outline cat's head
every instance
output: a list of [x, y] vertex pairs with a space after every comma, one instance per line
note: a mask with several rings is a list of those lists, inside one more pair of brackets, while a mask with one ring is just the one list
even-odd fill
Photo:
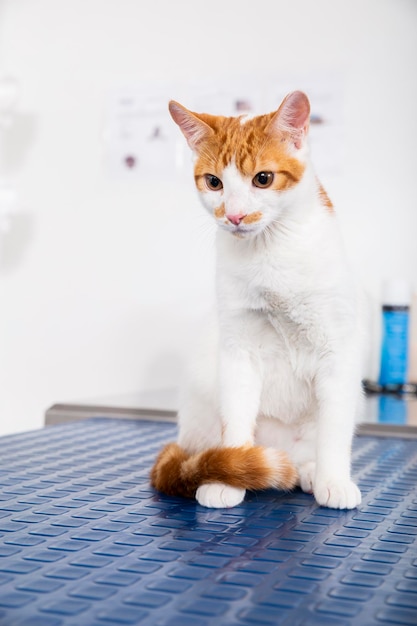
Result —
[[288, 204], [288, 195], [298, 184], [304, 173], [306, 162], [306, 138], [309, 124], [310, 110], [309, 100], [304, 93], [295, 90], [286, 97], [276, 112], [255, 117], [223, 117], [192, 112], [174, 101], [170, 102], [169, 109], [174, 121], [178, 124], [195, 156], [194, 172], [196, 185], [204, 205], [220, 227], [239, 237], [254, 237], [278, 219]]

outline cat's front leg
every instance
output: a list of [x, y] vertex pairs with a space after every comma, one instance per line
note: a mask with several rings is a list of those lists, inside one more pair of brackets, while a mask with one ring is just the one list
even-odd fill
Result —
[[316, 468], [314, 480], [313, 491], [318, 504], [332, 508], [345, 509], [351, 509], [357, 507], [361, 502], [361, 492], [351, 478], [351, 447], [355, 424], [355, 418], [361, 394], [360, 381], [354, 360], [346, 359], [344, 363], [336, 363], [331, 357], [321, 370], [317, 378], [317, 386], [316, 390], [319, 403], [319, 411], [317, 429], [316, 454]]
[[222, 425], [222, 442], [224, 446], [238, 446], [253, 445], [255, 427], [259, 409], [261, 389], [261, 378], [258, 363], [252, 351], [248, 347], [230, 346], [221, 349], [219, 365], [219, 402]]
[[[219, 405], [222, 422], [222, 446], [229, 447], [251, 446], [254, 442], [254, 431], [259, 408], [261, 385], [260, 373], [253, 355], [247, 347], [242, 347], [230, 340], [225, 340], [219, 355], [219, 376], [218, 383]], [[199, 487], [196, 494], [197, 501], [204, 506], [212, 508], [226, 508], [235, 506], [241, 503], [245, 496], [245, 489], [241, 489], [222, 483], [207, 483]]]

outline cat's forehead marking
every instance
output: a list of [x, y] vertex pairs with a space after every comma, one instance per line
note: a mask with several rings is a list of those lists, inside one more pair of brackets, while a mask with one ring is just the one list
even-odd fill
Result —
[[195, 175], [197, 186], [201, 191], [205, 191], [204, 175], [209, 173], [217, 176], [227, 184], [228, 172], [233, 172], [232, 186], [236, 188], [241, 177], [252, 179], [259, 171], [270, 171], [276, 174], [272, 188], [278, 190], [288, 189], [299, 181], [306, 166], [289, 151], [288, 143], [274, 136], [267, 132], [267, 127], [274, 113], [249, 118], [242, 126], [241, 117], [233, 118], [218, 117], [211, 120], [214, 133], [203, 145], [195, 163]]
[[234, 162], [241, 173], [247, 175], [251, 175], [255, 164], [256, 157], [265, 143], [266, 136], [264, 132], [272, 114], [249, 118], [242, 126], [240, 118], [216, 118], [213, 128], [215, 132], [214, 136], [209, 138], [204, 144], [195, 164], [195, 172], [197, 176], [206, 173], [215, 173], [220, 176], [224, 169], [230, 164]]
[[265, 142], [266, 137], [265, 132], [266, 127], [270, 119], [271, 115], [265, 115], [250, 118], [248, 117], [242, 125], [242, 118], [230, 118], [233, 120], [228, 130], [222, 138], [222, 144], [223, 148], [221, 156], [221, 162], [224, 167], [230, 163], [234, 162], [241, 173], [246, 174], [251, 173], [255, 163], [255, 159]]

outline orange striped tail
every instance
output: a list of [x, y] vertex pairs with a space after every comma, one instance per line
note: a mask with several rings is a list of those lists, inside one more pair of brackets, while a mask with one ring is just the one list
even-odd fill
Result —
[[169, 495], [193, 498], [199, 486], [211, 482], [217, 482], [224, 483], [237, 488], [252, 490], [259, 490], [269, 488], [288, 490], [295, 486], [298, 478], [296, 470], [285, 453], [274, 449], [257, 446], [251, 447], [235, 447], [213, 448], [197, 454], [191, 455], [187, 453], [176, 443], [170, 443], [161, 451], [151, 472], [151, 483], [157, 490]]

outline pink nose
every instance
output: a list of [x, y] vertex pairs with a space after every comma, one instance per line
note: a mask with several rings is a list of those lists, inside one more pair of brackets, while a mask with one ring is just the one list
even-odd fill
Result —
[[236, 226], [240, 224], [241, 222], [246, 216], [245, 214], [239, 214], [231, 215], [227, 214], [226, 217], [227, 215], [228, 220]]

